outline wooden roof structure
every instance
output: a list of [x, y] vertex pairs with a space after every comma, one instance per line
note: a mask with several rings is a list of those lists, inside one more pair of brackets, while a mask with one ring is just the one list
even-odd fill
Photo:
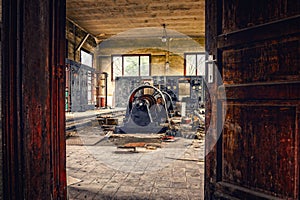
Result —
[[184, 1], [172, 0], [100, 0], [67, 0], [67, 18], [92, 35], [98, 42], [111, 37], [117, 34], [136, 28], [157, 28], [162, 27], [164, 23], [167, 29], [173, 30], [193, 38], [199, 38], [204, 37], [205, 31], [205, 0], [188, 0]]

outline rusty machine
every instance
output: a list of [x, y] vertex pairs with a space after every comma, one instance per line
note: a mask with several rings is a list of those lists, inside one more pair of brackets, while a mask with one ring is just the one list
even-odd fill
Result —
[[131, 148], [146, 144], [160, 142], [165, 138], [174, 138], [179, 137], [192, 138], [196, 138], [200, 130], [203, 134], [204, 126], [204, 117], [199, 113], [203, 99], [203, 77], [187, 77], [173, 76], [166, 77], [154, 77], [142, 79], [141, 77], [122, 77], [116, 81], [116, 106], [122, 108], [126, 107], [126, 111], [120, 123], [116, 124], [108, 136], [110, 140], [119, 147]]
[[146, 83], [137, 87], [133, 90], [129, 96], [128, 100], [128, 104], [125, 116], [123, 120], [123, 124], [115, 127], [115, 133], [142, 133], [140, 134], [149, 133], [166, 133], [171, 134], [170, 123], [170, 119], [174, 114], [174, 105], [171, 92], [163, 91], [151, 85]]

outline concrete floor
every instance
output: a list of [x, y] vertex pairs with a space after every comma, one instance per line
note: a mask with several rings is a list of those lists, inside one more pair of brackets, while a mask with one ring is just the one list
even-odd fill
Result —
[[204, 183], [204, 144], [203, 140], [199, 140], [180, 138], [172, 142], [163, 142], [162, 147], [155, 150], [148, 150], [143, 147], [137, 148], [137, 153], [127, 149], [119, 149], [107, 140], [105, 139], [103, 131], [99, 127], [85, 126], [76, 131], [67, 140], [67, 163], [68, 185], [68, 193], [69, 199], [135, 199], [139, 200], [144, 199], [154, 200], [162, 199], [199, 200], [203, 199]]

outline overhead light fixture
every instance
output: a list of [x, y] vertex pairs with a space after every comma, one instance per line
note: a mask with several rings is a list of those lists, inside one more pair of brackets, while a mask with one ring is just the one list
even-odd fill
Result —
[[166, 24], [161, 25], [163, 26], [163, 34], [161, 39], [163, 43], [167, 42], [167, 38], [168, 40], [167, 35], [166, 28]]
[[165, 69], [166, 71], [169, 70], [170, 66], [169, 57], [169, 41], [170, 41], [168, 36], [167, 33], [166, 28], [166, 24], [162, 24], [163, 28], [163, 32], [162, 35], [161, 40], [164, 44], [165, 42], [167, 47], [166, 56]]
[[170, 66], [169, 61], [166, 61], [165, 66], [166, 70], [168, 70]]

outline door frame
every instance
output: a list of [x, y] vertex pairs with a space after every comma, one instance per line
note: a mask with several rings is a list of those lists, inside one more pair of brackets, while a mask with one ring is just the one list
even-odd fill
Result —
[[65, 34], [66, 4], [65, 0], [56, 0], [47, 2], [35, 0], [31, 1], [11, 0], [2, 0], [3, 19], [2, 40], [2, 72], [1, 76], [2, 86], [2, 123], [3, 155], [3, 185], [4, 199], [67, 199], [66, 170], [65, 119], [64, 109], [65, 105]]

